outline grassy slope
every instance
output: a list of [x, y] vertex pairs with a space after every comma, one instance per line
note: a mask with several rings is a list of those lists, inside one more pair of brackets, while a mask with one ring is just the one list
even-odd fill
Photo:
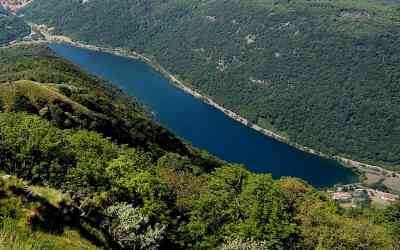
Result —
[[0, 96], [3, 98], [6, 111], [11, 111], [16, 95], [23, 95], [29, 98], [30, 101], [35, 104], [39, 108], [40, 107], [38, 103], [42, 99], [48, 100], [49, 102], [53, 102], [57, 100], [67, 104], [71, 105], [74, 111], [94, 116], [94, 112], [92, 112], [84, 106], [74, 101], [62, 94], [60, 94], [58, 88], [57, 90], [57, 85], [43, 84], [37, 82], [26, 80], [21, 80], [9, 83], [4, 83], [0, 84]]
[[386, 1], [289, 1], [177, 1], [173, 0], [165, 1], [93, 1], [82, 5], [75, 1], [51, 1], [37, 0], [23, 12], [29, 20], [55, 26], [57, 31], [94, 44], [127, 47], [152, 56], [170, 71], [228, 108], [238, 112], [253, 121], [288, 135], [294, 141], [331, 154], [341, 154], [360, 160], [397, 168], [400, 163], [400, 142], [399, 59], [400, 29], [399, 8]]
[[[17, 250], [38, 250], [43, 249], [66, 250], [73, 250], [78, 249], [93, 250], [98, 248], [81, 236], [77, 229], [66, 227], [60, 233], [51, 233], [44, 228], [38, 227], [33, 222], [37, 218], [45, 216], [52, 216], [57, 217], [57, 210], [60, 209], [60, 203], [68, 200], [68, 197], [56, 190], [48, 187], [28, 186], [20, 180], [16, 178], [2, 175], [0, 179], [0, 188], [2, 195], [0, 199], [1, 206], [0, 237], [0, 249]], [[52, 208], [54, 214], [42, 214], [45, 208]]]

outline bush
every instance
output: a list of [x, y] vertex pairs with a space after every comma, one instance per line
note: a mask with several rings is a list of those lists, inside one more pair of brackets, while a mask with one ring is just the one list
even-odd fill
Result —
[[23, 95], [16, 94], [13, 101], [12, 110], [16, 112], [26, 112], [34, 114], [38, 114], [39, 111], [38, 110], [31, 102], [29, 98]]
[[124, 203], [120, 203], [107, 208], [106, 213], [110, 218], [112, 222], [108, 226], [109, 233], [117, 243], [124, 249], [133, 249], [154, 250], [158, 249], [160, 243], [164, 237], [165, 231], [165, 227], [161, 225], [157, 224], [153, 226], [149, 223], [149, 218], [141, 214], [139, 210], [131, 205]]

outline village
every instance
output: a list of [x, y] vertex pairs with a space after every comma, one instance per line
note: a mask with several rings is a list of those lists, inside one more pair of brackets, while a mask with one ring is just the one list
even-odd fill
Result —
[[332, 189], [328, 191], [328, 192], [333, 200], [342, 207], [346, 208], [369, 207], [370, 206], [378, 208], [383, 208], [396, 202], [400, 199], [398, 195], [386, 192], [376, 189], [368, 187], [358, 183], [354, 184], [341, 185], [337, 185]]
[[11, 12], [14, 13], [20, 9], [24, 7], [28, 4], [32, 2], [32, 0], [0, 0], [0, 5], [2, 6]]

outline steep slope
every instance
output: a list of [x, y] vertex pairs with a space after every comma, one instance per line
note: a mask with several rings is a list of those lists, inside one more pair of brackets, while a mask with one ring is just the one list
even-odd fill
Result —
[[156, 0], [144, 1], [73, 1], [37, 0], [22, 12], [31, 21], [56, 27], [55, 31], [92, 44], [129, 48], [148, 55], [192, 87], [209, 96], [226, 107], [248, 118], [253, 122], [286, 135], [294, 142], [331, 154], [338, 154], [359, 160], [398, 169], [400, 162], [400, 93], [399, 76], [400, 13], [395, 1], [273, 1], [269, 0], [257, 1], [234, 0], [230, 1], [179, 1], [175, 0], [161, 1]]
[[83, 237], [84, 231], [76, 227], [66, 218], [71, 215], [71, 208], [67, 196], [54, 189], [36, 186], [30, 186], [17, 178], [7, 175], [2, 174], [0, 178], [0, 190], [1, 194], [0, 201], [0, 249], [15, 250], [40, 250], [44, 249], [63, 250], [77, 250], [75, 249], [89, 250], [100, 249]]
[[29, 35], [30, 31], [29, 27], [22, 19], [17, 17], [13, 15], [7, 11], [0, 5], [0, 45], [6, 44], [15, 40], [23, 38], [25, 36]]

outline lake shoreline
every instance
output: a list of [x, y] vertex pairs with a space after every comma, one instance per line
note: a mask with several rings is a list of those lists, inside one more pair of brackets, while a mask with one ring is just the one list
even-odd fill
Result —
[[137, 52], [122, 48], [113, 48], [96, 46], [73, 40], [66, 36], [59, 36], [51, 35], [45, 31], [40, 30], [45, 39], [43, 42], [50, 43], [60, 43], [69, 44], [76, 47], [102, 52], [110, 53], [115, 55], [142, 61], [147, 64], [166, 77], [172, 82], [174, 86], [199, 99], [222, 112], [230, 118], [264, 135], [294, 147], [302, 151], [328, 159], [331, 159], [339, 162], [345, 167], [351, 168], [359, 177], [359, 181], [362, 182], [367, 179], [366, 175], [372, 173], [377, 176], [384, 178], [387, 176], [393, 176], [400, 179], [400, 174], [383, 168], [378, 166], [367, 164], [341, 156], [332, 156], [292, 142], [290, 139], [275, 132], [261, 127], [252, 123], [245, 118], [230, 110], [225, 108], [217, 103], [209, 97], [202, 94], [190, 87], [192, 85], [182, 82], [155, 61], [148, 57]]

